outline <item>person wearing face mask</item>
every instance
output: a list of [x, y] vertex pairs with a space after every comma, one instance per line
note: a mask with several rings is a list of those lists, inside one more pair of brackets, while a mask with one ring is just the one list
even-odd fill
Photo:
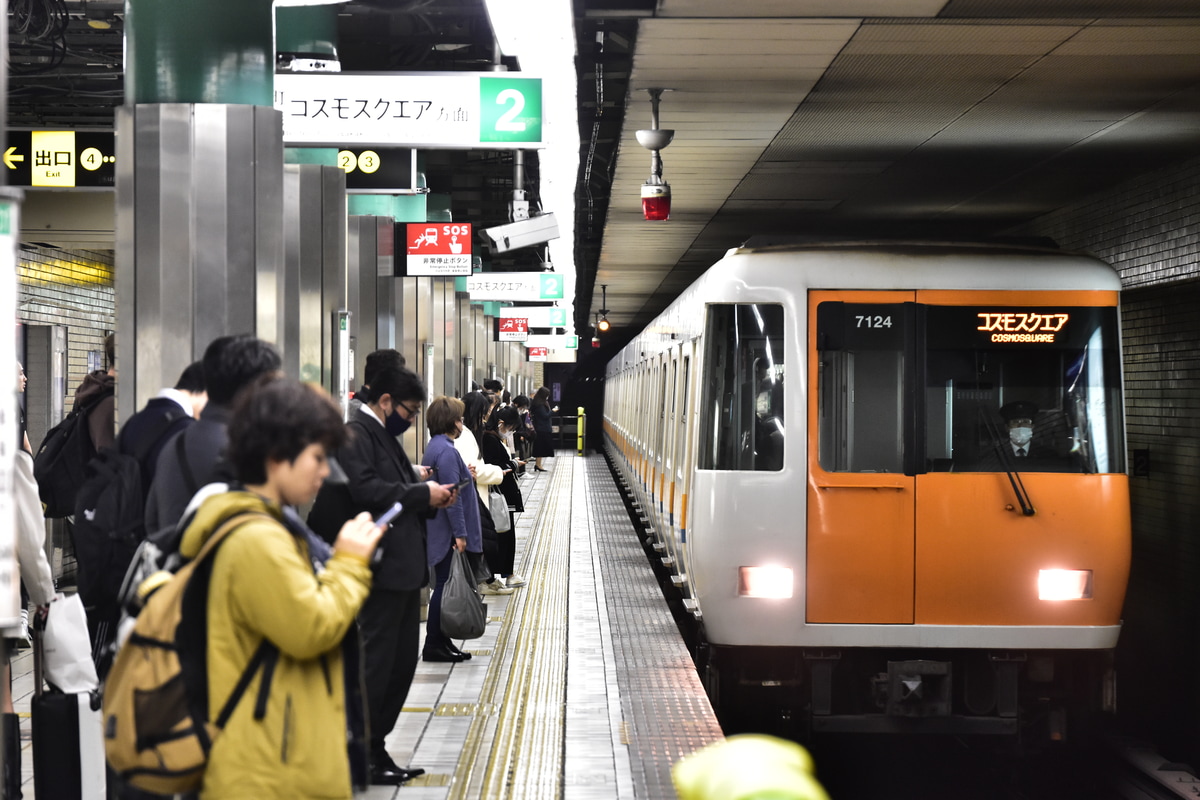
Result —
[[[1005, 420], [1008, 436], [1007, 446], [1013, 458], [1021, 459], [1035, 456], [1033, 439], [1034, 425], [1033, 421], [1039, 411], [1034, 403], [1027, 401], [1015, 401], [1007, 404], [1000, 409], [1000, 415]], [[1037, 456], [1045, 455], [1038, 451]]]
[[366, 510], [375, 519], [399, 501], [404, 509], [385, 532], [372, 568], [373, 588], [358, 617], [365, 651], [364, 667], [370, 744], [370, 782], [377, 785], [397, 785], [425, 771], [397, 766], [385, 748], [385, 739], [397, 721], [413, 679], [419, 659], [421, 588], [427, 584], [426, 520], [458, 499], [452, 485], [423, 480], [397, 440], [417, 419], [427, 392], [419, 377], [404, 367], [384, 367], [372, 380], [361, 406], [347, 424], [348, 441], [334, 455], [345, 477], [336, 483], [325, 481], [308, 517], [309, 528], [327, 540], [349, 519]]

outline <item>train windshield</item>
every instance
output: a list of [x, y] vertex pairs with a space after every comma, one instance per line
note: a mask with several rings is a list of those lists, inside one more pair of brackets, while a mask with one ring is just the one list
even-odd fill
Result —
[[817, 313], [819, 372], [818, 404], [820, 464], [827, 471], [896, 473], [1029, 471], [1038, 472], [1117, 473], [1125, 471], [1117, 313], [1115, 308], [1058, 307], [938, 306], [913, 303], [858, 303], [822, 302]]
[[926, 306], [925, 456], [929, 471], [1022, 471], [1099, 473], [1124, 472], [1124, 458], [1117, 311], [1113, 308], [1077, 307], [1050, 308]]
[[706, 323], [705, 369], [710, 378], [704, 387], [700, 417], [700, 444], [697, 449], [699, 469], [766, 471], [782, 470], [785, 429], [783, 388], [784, 384], [783, 309], [779, 304], [721, 304], [709, 306]]

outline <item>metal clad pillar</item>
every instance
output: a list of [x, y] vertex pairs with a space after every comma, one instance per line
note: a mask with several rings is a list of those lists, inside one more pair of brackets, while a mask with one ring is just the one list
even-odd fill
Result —
[[346, 303], [346, 213], [345, 173], [340, 168], [311, 164], [290, 164], [285, 167], [285, 257], [286, 273], [282, 305], [284, 370], [287, 374], [320, 384], [334, 395], [334, 315]]
[[119, 392], [119, 418], [127, 419], [163, 386], [173, 384], [182, 366], [200, 357], [211, 339], [230, 333], [252, 333], [279, 344], [276, 288], [282, 272], [282, 196], [283, 156], [281, 115], [271, 107], [165, 103], [122, 107], [117, 110], [118, 151], [116, 191], [118, 345], [126, 390]]

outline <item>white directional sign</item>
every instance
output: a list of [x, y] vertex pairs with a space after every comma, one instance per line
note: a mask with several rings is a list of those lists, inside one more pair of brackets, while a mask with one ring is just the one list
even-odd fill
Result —
[[574, 335], [531, 335], [524, 340], [526, 347], [543, 347], [555, 350], [573, 350], [578, 349], [578, 337]]
[[547, 306], [512, 306], [500, 308], [500, 319], [519, 318], [528, 320], [528, 328], [568, 328], [568, 314], [566, 308]]
[[397, 145], [436, 148], [539, 148], [543, 146], [542, 80], [518, 73], [462, 72], [414, 73], [284, 73], [275, 75], [274, 107], [283, 115], [283, 138], [286, 145]]
[[473, 274], [467, 277], [467, 290], [472, 300], [483, 301], [518, 301], [561, 300], [564, 296], [564, 276], [556, 273], [544, 272], [497, 272]]

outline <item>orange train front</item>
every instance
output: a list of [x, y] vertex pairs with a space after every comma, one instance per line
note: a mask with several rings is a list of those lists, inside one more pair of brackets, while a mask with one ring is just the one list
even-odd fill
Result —
[[615, 461], [650, 514], [656, 545], [702, 629], [701, 668], [710, 695], [728, 727], [752, 726], [759, 718], [787, 718], [804, 733], [828, 731], [928, 731], [1064, 738], [1091, 715], [1112, 708], [1115, 683], [1112, 663], [1129, 569], [1130, 525], [1123, 422], [1117, 276], [1109, 266], [1090, 258], [1043, 249], [951, 244], [857, 245], [738, 248], [713, 267], [609, 363], [604, 430]]

